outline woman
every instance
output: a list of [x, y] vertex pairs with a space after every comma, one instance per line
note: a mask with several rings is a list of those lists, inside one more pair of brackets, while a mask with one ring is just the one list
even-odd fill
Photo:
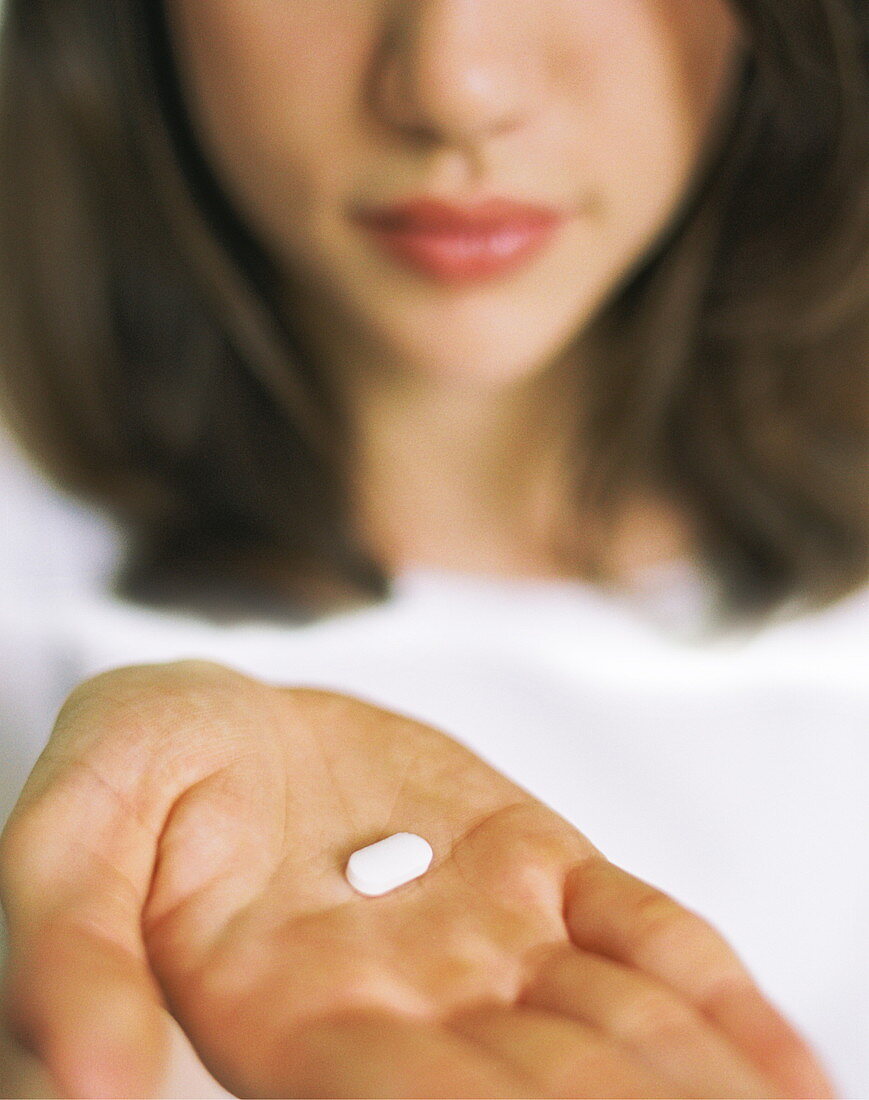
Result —
[[[618, 594], [654, 564], [690, 559], [714, 585], [715, 626], [829, 606], [866, 581], [865, 445], [866, 276], [866, 6], [852, 1], [768, 2], [452, 0], [231, 0], [64, 4], [10, 3], [4, 40], [3, 325], [6, 408], [20, 436], [60, 484], [111, 508], [129, 531], [131, 554], [119, 587], [129, 597], [224, 617], [239, 607], [310, 619], [389, 595], [389, 577], [414, 564], [493, 577], [589, 580]], [[525, 1094], [818, 1094], [829, 1088], [807, 1050], [757, 991], [721, 938], [601, 859], [582, 836], [483, 764], [414, 723], [339, 695], [270, 689], [219, 668], [189, 666], [125, 671], [89, 682], [71, 698], [6, 835], [6, 894], [13, 948], [9, 998], [14, 1032], [73, 1095], [152, 1088], [169, 1005], [210, 1069], [237, 1092]], [[355, 905], [352, 928], [340, 924], [347, 897], [282, 846], [309, 819], [330, 853], [393, 819], [410, 746], [424, 766], [403, 811], [442, 829], [459, 878], [443, 873], [421, 911], [396, 909], [426, 945], [398, 983], [394, 920]], [[292, 968], [262, 928], [298, 927], [309, 910], [281, 911], [274, 883], [294, 886], [321, 915]], [[89, 852], [109, 843], [110, 867], [78, 863], [47, 838], [82, 828]], [[456, 900], [461, 881], [492, 872], [480, 930]], [[457, 927], [463, 948], [435, 950], [474, 981], [432, 973], [431, 931]], [[617, 1004], [619, 1021], [654, 994], [656, 1007], [632, 1045], [602, 1007]], [[448, 1033], [420, 1025], [488, 998], [500, 1006]], [[336, 966], [336, 944], [375, 944], [364, 975]], [[301, 761], [320, 781], [276, 791], [268, 781]], [[125, 788], [117, 803], [70, 778], [84, 770]], [[659, 938], [642, 933], [642, 911], [670, 914]], [[566, 1080], [554, 1071], [585, 1042], [586, 1059]], [[79, 1051], [101, 1033], [106, 1044], [85, 1067]], [[70, 1012], [89, 974], [89, 1014]], [[555, 941], [561, 953], [516, 973]], [[349, 797], [348, 828], [327, 825]], [[325, 743], [332, 780], [315, 770]], [[559, 1019], [522, 1016], [519, 1001]], [[276, 865], [253, 858], [274, 842]], [[208, 955], [220, 928], [225, 955]], [[256, 817], [251, 795], [270, 791]]]

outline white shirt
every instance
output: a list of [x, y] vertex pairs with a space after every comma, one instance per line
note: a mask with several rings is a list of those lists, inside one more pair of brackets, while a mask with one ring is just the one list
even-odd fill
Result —
[[869, 586], [821, 613], [775, 623], [754, 636], [694, 643], [661, 622], [690, 621], [705, 597], [701, 583], [691, 573], [648, 574], [649, 601], [614, 598], [580, 582], [490, 579], [417, 567], [400, 573], [390, 601], [297, 627], [250, 621], [228, 627], [135, 606], [111, 595], [107, 584], [122, 541], [110, 524], [49, 489], [5, 443], [0, 456], [0, 714], [3, 768], [0, 813], [4, 818], [47, 736], [60, 701], [78, 681], [103, 669], [131, 663], [204, 656], [273, 682], [322, 686], [357, 695], [436, 726], [462, 742], [574, 823], [612, 860], [710, 919], [741, 955], [768, 996], [806, 1036], [844, 1096], [869, 1096], [869, 710]]

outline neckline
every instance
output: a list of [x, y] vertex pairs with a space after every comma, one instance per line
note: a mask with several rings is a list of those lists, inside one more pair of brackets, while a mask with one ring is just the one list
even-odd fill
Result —
[[709, 577], [690, 559], [676, 558], [635, 570], [630, 581], [623, 585], [608, 587], [579, 578], [514, 576], [478, 573], [447, 567], [412, 564], [405, 566], [394, 575], [395, 592], [398, 597], [417, 599], [455, 593], [469, 599], [503, 596], [532, 604], [572, 608], [579, 604], [600, 614], [628, 618], [633, 625], [649, 630], [658, 637], [686, 641], [705, 636], [714, 625], [715, 590]]

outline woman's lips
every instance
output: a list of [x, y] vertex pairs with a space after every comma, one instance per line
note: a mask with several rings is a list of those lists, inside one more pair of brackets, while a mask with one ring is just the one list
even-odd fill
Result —
[[528, 261], [544, 247], [565, 218], [555, 210], [500, 199], [464, 206], [431, 199], [418, 199], [385, 208], [360, 210], [355, 217], [355, 221], [371, 233], [378, 245], [399, 262], [438, 282], [449, 284], [459, 284], [485, 280], [509, 273]]

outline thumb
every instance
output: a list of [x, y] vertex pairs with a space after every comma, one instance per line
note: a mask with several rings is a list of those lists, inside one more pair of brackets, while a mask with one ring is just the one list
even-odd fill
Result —
[[56, 914], [18, 946], [13, 945], [6, 976], [5, 1014], [8, 1032], [23, 1053], [43, 1066], [47, 1083], [65, 1098], [142, 1097], [160, 1095], [168, 1069], [169, 1045], [168, 1017], [153, 978], [143, 960], [94, 930], [73, 921], [68, 914]]

